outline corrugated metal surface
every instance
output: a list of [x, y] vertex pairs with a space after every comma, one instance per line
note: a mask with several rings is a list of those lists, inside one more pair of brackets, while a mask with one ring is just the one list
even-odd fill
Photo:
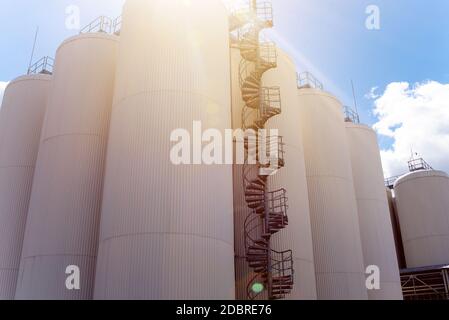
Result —
[[[92, 299], [93, 289], [98, 241], [98, 235], [105, 157], [114, 83], [116, 56], [118, 45], [117, 37], [104, 34], [86, 34], [68, 39], [58, 48], [52, 91], [48, 105], [39, 153], [29, 211], [16, 296], [17, 299]], [[69, 290], [65, 287], [66, 269], [70, 264], [80, 267], [81, 277], [81, 290]]]
[[108, 149], [95, 294], [95, 299], [233, 299], [235, 295], [233, 255], [232, 166], [212, 165], [173, 165], [170, 160], [170, 133], [181, 127], [191, 132], [193, 120], [202, 121], [203, 129], [215, 128], [221, 131], [231, 127], [228, 25], [226, 10], [219, 0], [200, 1], [128, 0], [124, 10], [116, 88]]
[[359, 125], [351, 123], [346, 123], [346, 131], [351, 158], [352, 167], [357, 204], [362, 245], [365, 267], [376, 264], [380, 269], [380, 290], [368, 290], [369, 300], [403, 300], [397, 259], [388, 202], [384, 184], [383, 171], [377, 139], [375, 131], [364, 125]]
[[302, 132], [308, 185], [317, 288], [318, 299], [367, 299], [360, 234], [349, 150], [347, 142], [341, 104], [332, 96], [317, 89], [299, 89], [298, 94], [299, 121]]
[[446, 173], [439, 171], [418, 171], [406, 175], [397, 180], [394, 187], [395, 192], [397, 209], [402, 236], [406, 260], [408, 268], [412, 268], [436, 265], [449, 264], [449, 177]]
[[304, 155], [301, 130], [297, 121], [300, 117], [300, 111], [298, 107], [296, 72], [296, 67], [293, 61], [282, 50], [278, 49], [278, 59], [277, 68], [270, 70], [264, 74], [262, 81], [263, 85], [269, 87], [280, 86], [282, 109], [281, 114], [269, 120], [266, 129], [277, 129], [285, 144], [285, 167], [280, 170], [268, 180], [268, 186], [270, 190], [286, 189], [288, 198], [288, 209], [289, 225], [273, 237], [273, 249], [280, 251], [289, 249], [293, 250], [295, 277], [294, 287], [292, 293], [286, 297], [290, 299], [317, 299], [310, 215]]
[[45, 75], [30, 75], [18, 78], [10, 83], [6, 90], [0, 114], [0, 299], [6, 299], [10, 300], [14, 298], [27, 216], [33, 178], [39, 145], [39, 140], [46, 108], [46, 104], [50, 85], [51, 76]]

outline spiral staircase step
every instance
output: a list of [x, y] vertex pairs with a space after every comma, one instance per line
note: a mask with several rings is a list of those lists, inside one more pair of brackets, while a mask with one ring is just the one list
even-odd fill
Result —
[[[287, 270], [278, 270], [285, 265], [292, 266], [291, 254], [285, 258], [284, 254], [289, 251], [279, 253], [270, 249], [270, 242], [272, 235], [284, 229], [288, 224], [286, 213], [274, 204], [268, 202], [266, 190], [268, 177], [285, 165], [283, 159], [279, 159], [276, 170], [271, 168], [272, 164], [258, 164], [257, 178], [248, 179], [250, 171], [244, 168], [245, 200], [248, 206], [252, 211], [245, 223], [246, 258], [249, 265], [256, 274], [247, 287], [247, 294], [250, 299], [254, 299], [260, 295], [251, 291], [251, 285], [260, 276], [269, 294], [269, 299], [275, 300], [284, 298], [286, 294], [290, 293], [293, 287], [293, 276], [275, 276], [287, 272], [293, 272], [291, 268]], [[239, 33], [239, 42], [240, 54], [243, 60], [240, 66], [240, 75], [242, 98], [245, 103], [244, 116], [244, 129], [251, 129], [257, 132], [265, 127], [268, 121], [281, 113], [278, 99], [269, 88], [262, 88], [261, 81], [263, 74], [269, 70], [277, 67], [275, 47], [269, 42], [260, 43], [260, 30], [273, 26], [272, 18], [258, 19], [258, 7], [250, 7], [257, 19], [253, 20], [248, 20], [246, 24], [235, 17], [230, 18], [231, 28], [239, 28], [247, 25], [251, 29], [243, 34], [240, 28]], [[246, 156], [260, 161], [259, 148], [257, 144], [250, 145], [247, 139], [245, 143]], [[274, 254], [276, 258], [281, 253], [282, 265], [277, 259], [274, 263], [269, 257]], [[255, 5], [260, 5], [256, 0]], [[282, 197], [280, 201], [286, 201]], [[272, 264], [270, 269], [270, 260]], [[279, 201], [276, 197], [275, 201]]]

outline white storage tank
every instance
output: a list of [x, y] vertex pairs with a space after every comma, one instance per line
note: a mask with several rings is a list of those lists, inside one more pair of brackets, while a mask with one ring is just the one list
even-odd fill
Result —
[[350, 155], [346, 135], [341, 103], [333, 96], [321, 90], [312, 88], [300, 88], [298, 92], [299, 124], [303, 139], [310, 207], [318, 299], [367, 299], [367, 291], [365, 283], [365, 272], [355, 194], [353, 183]]
[[[98, 241], [98, 236], [105, 156], [113, 91], [118, 37], [103, 33], [81, 35], [69, 38], [57, 50], [52, 90], [48, 105], [38, 158], [28, 217], [16, 296], [17, 299], [92, 299]], [[68, 266], [77, 266], [80, 272], [80, 290], [69, 290], [66, 286], [66, 270]]]
[[279, 130], [279, 135], [283, 138], [285, 166], [268, 179], [268, 190], [287, 189], [288, 207], [287, 213], [289, 221], [288, 226], [273, 237], [274, 250], [284, 250], [291, 249], [293, 253], [294, 271], [294, 287], [291, 294], [286, 297], [294, 300], [317, 299], [317, 295], [313, 251], [309, 203], [302, 136], [300, 130], [300, 125], [297, 121], [300, 117], [297, 99], [296, 65], [293, 61], [285, 52], [277, 48], [277, 67], [266, 72], [261, 80], [264, 87], [280, 87], [280, 99], [282, 112], [268, 121], [266, 126], [267, 130], [274, 129]]
[[423, 170], [410, 173], [397, 180], [394, 187], [396, 200], [397, 209], [404, 248], [407, 268], [411, 268], [442, 265], [443, 264], [449, 264], [449, 177], [445, 172], [433, 170]]
[[51, 75], [37, 74], [20, 77], [10, 82], [5, 91], [2, 107], [0, 111], [0, 300], [10, 300], [14, 299], [23, 241], [30, 197], [42, 126], [46, 108], [48, 94], [50, 90]]
[[380, 268], [380, 290], [368, 290], [369, 300], [402, 300], [402, 292], [397, 258], [387, 195], [385, 190], [382, 166], [376, 132], [367, 126], [346, 121], [346, 131], [351, 158], [352, 167], [358, 212], [363, 253], [365, 267], [374, 265]]
[[183, 129], [192, 134], [193, 121], [201, 121], [203, 130], [214, 128], [222, 133], [231, 126], [229, 40], [227, 11], [220, 0], [172, 0], [128, 0], [124, 8], [114, 104], [108, 148], [95, 293], [95, 299], [235, 299], [233, 223], [232, 170], [231, 165], [177, 165], [171, 162], [170, 153], [175, 143], [169, 140], [175, 129]]

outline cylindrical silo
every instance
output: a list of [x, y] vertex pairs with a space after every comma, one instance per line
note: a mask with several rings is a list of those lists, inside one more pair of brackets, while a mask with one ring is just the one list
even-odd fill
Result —
[[[93, 290], [98, 241], [98, 235], [105, 157], [114, 83], [115, 68], [118, 40], [116, 36], [100, 33], [94, 33], [72, 37], [62, 43], [57, 52], [53, 78], [52, 90], [48, 104], [38, 157], [28, 217], [16, 296], [17, 299], [92, 299]], [[77, 266], [80, 272], [80, 290], [69, 290], [65, 283], [70, 274], [65, 274], [68, 266]]]
[[346, 131], [351, 158], [352, 168], [358, 213], [364, 261], [365, 267], [374, 265], [380, 268], [380, 289], [368, 290], [369, 300], [402, 300], [402, 292], [398, 265], [387, 196], [385, 190], [382, 166], [376, 132], [367, 126], [346, 122]]
[[300, 111], [298, 107], [296, 66], [292, 59], [281, 49], [277, 49], [277, 67], [272, 69], [265, 73], [262, 79], [263, 87], [280, 87], [281, 113], [268, 121], [266, 126], [267, 130], [274, 129], [278, 130], [284, 144], [284, 156], [285, 166], [268, 179], [268, 190], [277, 190], [282, 188], [287, 191], [288, 203], [287, 215], [289, 220], [288, 226], [273, 237], [274, 250], [282, 250], [291, 249], [293, 253], [293, 258], [295, 274], [294, 279], [294, 287], [291, 294], [286, 298], [296, 300], [317, 299], [310, 214], [303, 145], [301, 132], [297, 121], [300, 117]]
[[409, 268], [431, 266], [435, 266], [449, 263], [449, 177], [445, 172], [433, 170], [425, 171], [423, 170], [410, 173], [397, 180], [394, 187], [398, 214], [407, 266]]
[[341, 103], [333, 96], [318, 89], [302, 88], [298, 90], [299, 125], [302, 132], [306, 167], [310, 209], [318, 299], [367, 299], [367, 291], [365, 283], [365, 272], [354, 187], [352, 173], [350, 155], [346, 135]]
[[0, 299], [14, 299], [23, 241], [30, 197], [41, 132], [51, 80], [49, 75], [38, 74], [19, 77], [10, 83], [6, 88], [0, 114]]
[[[188, 164], [190, 159], [198, 164], [201, 154], [196, 151], [202, 133], [192, 129], [193, 121], [200, 121], [203, 130], [214, 128], [218, 134], [231, 127], [229, 42], [227, 10], [220, 0], [172, 0], [128, 0], [124, 7], [115, 94], [108, 149], [101, 223], [100, 241], [95, 288], [95, 299], [231, 299], [235, 298], [232, 199], [232, 167], [224, 165]], [[186, 143], [187, 160], [179, 165], [172, 161], [171, 152], [181, 139]], [[193, 154], [190, 153], [191, 142], [195, 145]]]

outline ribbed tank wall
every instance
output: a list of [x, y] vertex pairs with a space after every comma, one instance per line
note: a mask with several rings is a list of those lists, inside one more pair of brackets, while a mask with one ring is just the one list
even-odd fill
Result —
[[300, 111], [298, 106], [296, 68], [295, 64], [286, 53], [278, 49], [277, 67], [265, 73], [262, 80], [263, 87], [280, 87], [282, 113], [269, 120], [266, 126], [267, 130], [274, 129], [279, 130], [279, 135], [283, 137], [285, 156], [285, 166], [268, 179], [268, 190], [277, 190], [283, 188], [287, 190], [288, 204], [287, 214], [289, 219], [289, 225], [273, 237], [273, 249], [279, 251], [291, 249], [293, 253], [295, 276], [294, 287], [292, 293], [286, 297], [290, 299], [317, 299], [310, 216], [307, 184], [302, 136], [297, 119], [300, 119]]
[[227, 12], [220, 0], [167, 1], [163, 0], [128, 0], [124, 8], [115, 96], [108, 148], [95, 293], [95, 299], [235, 299], [233, 254], [232, 179], [232, 167], [223, 165], [174, 165], [169, 158], [173, 144], [169, 139], [173, 130], [180, 128], [192, 131], [192, 121], [201, 121], [203, 130], [215, 128], [222, 132], [231, 126], [229, 42]]
[[373, 265], [378, 266], [380, 270], [380, 290], [368, 290], [369, 300], [402, 300], [402, 293], [399, 272], [388, 202], [384, 184], [383, 172], [377, 138], [375, 131], [366, 126], [346, 122], [346, 131], [351, 158], [352, 168], [360, 228], [364, 261], [365, 267]]
[[[98, 241], [98, 233], [105, 157], [114, 83], [116, 56], [118, 45], [118, 37], [103, 34], [86, 34], [68, 39], [57, 50], [52, 91], [48, 104], [38, 157], [28, 217], [16, 296], [17, 299], [92, 299], [93, 289]], [[68, 290], [66, 286], [66, 268], [71, 265], [78, 266], [80, 270], [81, 290]]]
[[0, 300], [10, 300], [14, 299], [19, 268], [21, 254], [29, 203], [41, 132], [51, 80], [51, 75], [30, 75], [20, 77], [10, 83], [6, 88], [0, 114]]
[[446, 173], [439, 171], [418, 171], [406, 175], [398, 180], [395, 184], [394, 188], [395, 192], [397, 209], [403, 242], [407, 267], [410, 268], [449, 264], [449, 177]]
[[309, 196], [317, 287], [318, 299], [367, 299], [363, 261], [362, 249], [349, 150], [347, 142], [341, 103], [332, 96], [319, 90], [302, 88], [298, 90], [299, 108], [300, 112], [298, 120], [302, 131]]

